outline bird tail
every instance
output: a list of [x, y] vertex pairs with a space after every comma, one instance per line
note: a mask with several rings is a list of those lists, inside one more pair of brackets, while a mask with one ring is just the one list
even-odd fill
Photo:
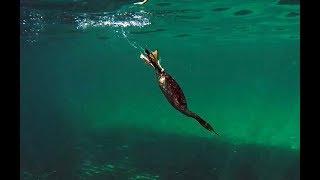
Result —
[[201, 125], [209, 131], [214, 133], [219, 136], [219, 135], [213, 128], [209, 123], [204, 120], [199, 116], [195, 113], [192, 112], [188, 110], [186, 114], [188, 116], [193, 118], [198, 121]]

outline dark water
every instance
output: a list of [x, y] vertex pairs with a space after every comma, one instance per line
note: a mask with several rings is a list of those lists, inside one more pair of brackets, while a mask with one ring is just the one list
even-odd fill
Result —
[[[107, 179], [165, 179], [270, 180], [289, 180], [300, 179], [300, 133], [299, 129], [300, 101], [299, 77], [300, 59], [300, 8], [299, 1], [247, 0], [204, 0], [190, 1], [151, 0], [143, 6], [134, 6], [133, 1], [97, 0], [20, 0], [20, 28], [21, 120], [20, 179], [53, 179], [57, 180], [86, 179], [90, 180]], [[214, 126], [221, 136], [210, 134], [195, 121], [180, 114], [166, 101], [158, 87], [153, 70], [139, 59], [142, 48], [159, 49], [162, 65], [179, 83], [187, 98], [190, 109], [196, 112]]]

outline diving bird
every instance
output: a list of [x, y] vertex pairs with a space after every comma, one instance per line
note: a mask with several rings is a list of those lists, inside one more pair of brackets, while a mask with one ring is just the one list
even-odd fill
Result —
[[147, 64], [151, 66], [155, 69], [158, 82], [158, 84], [162, 92], [165, 96], [169, 103], [176, 109], [185, 115], [189, 117], [191, 117], [198, 121], [202, 126], [208, 130], [208, 131], [213, 132], [218, 135], [218, 134], [209, 123], [204, 120], [199, 116], [196, 113], [192, 112], [188, 109], [186, 99], [182, 90], [176, 81], [161, 67], [159, 59], [159, 55], [158, 50], [151, 52], [145, 48], [145, 52], [140, 54], [140, 58]]

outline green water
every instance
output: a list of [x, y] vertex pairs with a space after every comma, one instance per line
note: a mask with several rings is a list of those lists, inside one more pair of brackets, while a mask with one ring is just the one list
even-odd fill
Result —
[[[100, 5], [87, 7], [76, 4], [71, 6], [52, 6], [53, 1], [45, 1], [38, 6], [31, 4], [20, 10], [26, 14], [21, 20], [21, 58], [20, 62], [21, 94], [21, 148], [22, 160], [28, 161], [22, 157], [42, 152], [44, 157], [49, 156], [39, 149], [60, 150], [70, 142], [77, 142], [86, 139], [88, 135], [105, 136], [114, 131], [125, 134], [129, 138], [143, 132], [155, 133], [159, 135], [189, 139], [195, 138], [206, 139], [208, 143], [223, 142], [235, 146], [251, 145], [267, 148], [278, 148], [299, 154], [300, 146], [299, 120], [300, 112], [300, 58], [299, 5], [279, 5], [277, 1], [227, 0], [169, 1], [152, 0], [142, 7], [123, 2], [109, 7], [107, 2]], [[183, 115], [170, 106], [159, 89], [153, 70], [138, 58], [141, 51], [139, 47], [159, 50], [162, 67], [174, 77], [182, 88], [187, 98], [189, 108], [209, 122], [221, 136], [217, 137], [207, 131], [195, 121]], [[22, 169], [29, 169], [25, 162]]]

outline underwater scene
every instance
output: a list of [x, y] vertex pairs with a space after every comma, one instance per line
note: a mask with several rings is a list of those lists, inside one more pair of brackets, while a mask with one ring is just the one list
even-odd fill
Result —
[[[300, 179], [300, 0], [174, 0], [129, 0], [20, 0], [20, 180], [296, 180]], [[170, 74], [174, 81], [169, 76], [161, 77], [162, 72]], [[210, 132], [210, 124], [216, 133]], [[181, 89], [175, 87], [178, 83]]]

